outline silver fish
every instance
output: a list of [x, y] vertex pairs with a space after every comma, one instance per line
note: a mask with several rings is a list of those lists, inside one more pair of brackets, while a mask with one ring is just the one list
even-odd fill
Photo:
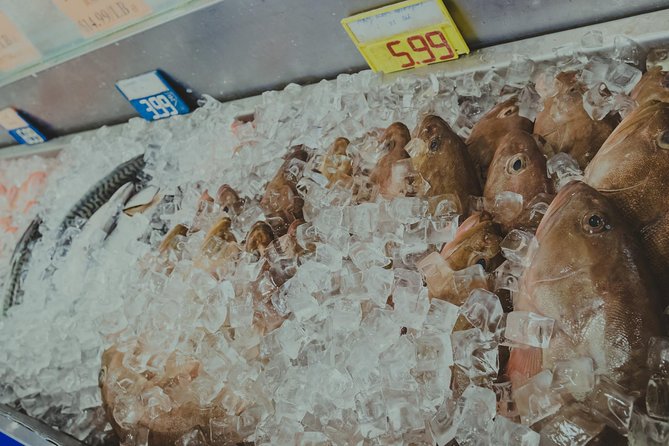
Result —
[[8, 309], [17, 304], [22, 294], [20, 279], [25, 266], [29, 258], [30, 251], [33, 243], [41, 237], [39, 229], [42, 222], [41, 218], [37, 216], [32, 221], [21, 237], [14, 250], [10, 262], [10, 270], [5, 282], [3, 292], [3, 316]]

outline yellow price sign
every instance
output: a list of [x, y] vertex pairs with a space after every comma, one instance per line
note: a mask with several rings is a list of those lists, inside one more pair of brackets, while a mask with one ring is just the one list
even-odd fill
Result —
[[368, 63], [373, 70], [388, 73], [458, 58], [460, 54], [469, 53], [469, 49], [447, 10], [441, 0], [408, 0], [359, 14], [343, 19], [341, 23]]

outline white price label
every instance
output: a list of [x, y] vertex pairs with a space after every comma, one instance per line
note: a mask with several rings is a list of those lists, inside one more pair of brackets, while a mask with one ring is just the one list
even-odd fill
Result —
[[0, 126], [7, 130], [11, 130], [18, 129], [23, 127], [27, 127], [29, 124], [22, 118], [19, 115], [13, 108], [8, 108], [0, 110]]

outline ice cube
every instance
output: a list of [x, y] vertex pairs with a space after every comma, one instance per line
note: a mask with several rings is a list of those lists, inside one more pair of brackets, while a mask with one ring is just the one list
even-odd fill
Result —
[[459, 76], [456, 79], [456, 89], [457, 93], [461, 96], [473, 96], [477, 97], [481, 96], [480, 82], [476, 80], [476, 73], [477, 72], [473, 71]]
[[552, 388], [559, 392], [567, 392], [573, 395], [576, 399], [581, 400], [593, 389], [595, 380], [593, 360], [588, 357], [584, 357], [556, 362], [553, 371], [554, 374], [553, 379]]
[[488, 204], [488, 210], [495, 215], [501, 221], [511, 221], [523, 211], [523, 196], [517, 193], [509, 191], [505, 191], [496, 195], [491, 203]]
[[494, 277], [495, 281], [494, 284], [495, 290], [507, 290], [513, 292], [519, 291], [519, 279], [525, 268], [521, 264], [515, 263], [509, 260], [505, 260], [494, 272]]
[[647, 362], [648, 368], [652, 371], [659, 372], [665, 375], [669, 375], [669, 338], [665, 337], [651, 337], [649, 342], [647, 358]]
[[462, 420], [462, 411], [456, 400], [447, 396], [443, 403], [438, 407], [436, 412], [428, 423], [430, 431], [437, 444], [448, 444], [454, 439], [459, 426]]
[[639, 68], [643, 68], [643, 49], [634, 41], [623, 35], [617, 35], [614, 39], [614, 58], [619, 61]]
[[500, 246], [503, 254], [506, 258], [512, 262], [520, 264], [526, 267], [530, 264], [538, 245], [537, 241], [533, 234], [528, 232], [516, 229], [512, 229], [503, 240]]
[[458, 403], [461, 407], [461, 411], [462, 417], [456, 432], [456, 439], [461, 446], [484, 444], [489, 444], [493, 426], [493, 418], [496, 412], [496, 400], [495, 393], [491, 390], [486, 388], [470, 385], [464, 391]]
[[635, 397], [629, 393], [626, 389], [603, 375], [597, 377], [594, 390], [589, 395], [586, 402], [591, 411], [610, 427], [625, 435], [628, 431], [634, 405]]
[[392, 270], [376, 266], [373, 266], [363, 271], [363, 275], [364, 285], [369, 297], [377, 306], [384, 307], [389, 296], [390, 296], [394, 280], [394, 274]]
[[394, 318], [399, 325], [411, 328], [420, 329], [424, 322], [430, 305], [427, 288], [423, 288], [419, 293], [410, 293], [407, 288], [396, 288], [393, 294], [394, 310]]
[[458, 318], [459, 308], [455, 305], [443, 300], [437, 299], [431, 299], [429, 308], [424, 325], [426, 328], [444, 333], [450, 333]]
[[518, 95], [518, 115], [524, 117], [534, 122], [539, 111], [543, 110], [543, 103], [540, 96], [533, 86], [530, 84], [522, 88]]
[[613, 109], [615, 104], [613, 96], [604, 83], [600, 82], [592, 86], [583, 96], [583, 107], [590, 117], [594, 120], [603, 120]]
[[540, 441], [540, 435], [531, 429], [523, 425], [515, 423], [504, 416], [496, 415], [494, 422], [494, 426], [491, 438], [494, 439], [495, 444], [501, 446], [538, 446]]
[[516, 343], [536, 347], [547, 348], [550, 342], [552, 335], [555, 321], [550, 318], [544, 317], [535, 313], [523, 311], [513, 311], [507, 314], [506, 325], [504, 335], [506, 339]]
[[628, 95], [641, 78], [642, 72], [636, 68], [624, 63], [618, 63], [608, 72], [606, 84], [610, 90], [616, 92], [622, 92]]
[[388, 428], [386, 406], [387, 406], [381, 389], [368, 389], [364, 392], [355, 396], [356, 404], [356, 410], [360, 424], [360, 430], [363, 436], [367, 438], [375, 438], [387, 431]]
[[594, 31], [589, 31], [585, 33], [581, 39], [581, 44], [583, 48], [588, 49], [601, 48], [603, 45], [603, 36], [602, 32], [597, 30], [592, 30]]
[[648, 414], [653, 417], [662, 420], [669, 421], [669, 377], [655, 372], [650, 378], [648, 382], [646, 394], [646, 409]]
[[561, 400], [551, 389], [551, 383], [553, 379], [552, 373], [548, 370], [544, 370], [530, 379], [526, 384], [514, 390], [513, 396], [523, 424], [527, 425], [531, 425], [555, 413], [559, 410], [561, 404]]
[[512, 383], [509, 381], [503, 382], [493, 383], [492, 388], [496, 395], [497, 401], [497, 410], [498, 416], [501, 416], [514, 419], [518, 415], [515, 403], [512, 396]]
[[587, 407], [577, 404], [573, 404], [563, 408], [557, 416], [544, 424], [540, 432], [542, 445], [551, 446], [585, 446], [590, 440], [601, 432], [603, 425], [593, 420], [591, 415], [588, 414]]
[[464, 315], [471, 324], [480, 330], [485, 335], [492, 337], [496, 332], [503, 314], [503, 310], [499, 299], [494, 293], [481, 289], [474, 289], [470, 294], [468, 298], [460, 308], [460, 314]]
[[436, 371], [443, 367], [449, 367], [452, 363], [452, 356], [450, 338], [446, 336], [427, 332], [415, 340], [416, 363], [415, 372], [421, 372]]
[[391, 201], [386, 203], [385, 208], [386, 212], [390, 218], [401, 223], [415, 223], [425, 216], [427, 211], [427, 202], [417, 197], [396, 197]]
[[532, 60], [525, 56], [518, 54], [513, 54], [507, 70], [506, 77], [506, 83], [508, 86], [521, 88], [529, 81], [534, 69], [535, 64]]
[[669, 422], [655, 419], [645, 414], [635, 410], [632, 415], [631, 420], [628, 438], [630, 446], [664, 446], [669, 444]]
[[470, 378], [479, 378], [492, 379], [496, 378], [499, 367], [498, 347], [496, 343], [486, 336], [477, 328], [452, 332], [451, 341], [453, 349], [453, 357], [454, 363], [460, 367]]
[[549, 176], [553, 177], [556, 187], [557, 192], [565, 185], [571, 181], [581, 180], [583, 177], [583, 173], [580, 169], [577, 161], [570, 155], [565, 152], [559, 152], [551, 157], [547, 162], [547, 172]]
[[283, 350], [291, 359], [297, 358], [300, 349], [307, 335], [301, 325], [291, 320], [286, 320], [276, 331], [277, 339]]
[[584, 67], [580, 75], [580, 81], [588, 87], [590, 88], [599, 83], [605, 82], [609, 67], [609, 61], [598, 57], [593, 57]]

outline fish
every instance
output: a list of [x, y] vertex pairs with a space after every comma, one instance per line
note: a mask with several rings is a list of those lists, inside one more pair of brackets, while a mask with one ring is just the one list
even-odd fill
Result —
[[59, 227], [59, 234], [63, 234], [67, 228], [75, 226], [77, 219], [88, 219], [102, 206], [107, 202], [118, 189], [128, 182], [137, 182], [139, 176], [145, 166], [144, 154], [135, 157], [125, 162], [118, 166], [86, 192], [83, 196], [66, 215]]
[[643, 75], [630, 94], [630, 97], [636, 101], [640, 106], [651, 101], [656, 100], [664, 102], [669, 102], [669, 72], [663, 70], [663, 66], [658, 66], [648, 69]]
[[194, 265], [208, 272], [217, 279], [225, 276], [229, 268], [229, 263], [237, 257], [241, 250], [233, 233], [231, 227], [232, 223], [230, 217], [224, 216], [219, 219], [207, 232], [201, 246], [199, 256], [194, 260]]
[[30, 252], [33, 244], [41, 238], [40, 227], [42, 220], [39, 216], [36, 216], [26, 229], [16, 245], [10, 260], [10, 268], [3, 287], [3, 315], [5, 315], [9, 308], [17, 304], [23, 293], [21, 289], [21, 275], [30, 257]]
[[[195, 359], [177, 361], [177, 352], [171, 353], [162, 372], [158, 374], [148, 371], [140, 373], [128, 367], [124, 361], [126, 355], [137, 357], [146, 352], [141, 341], [136, 341], [136, 346], [125, 353], [116, 346], [112, 346], [103, 352], [98, 380], [101, 392], [102, 406], [105, 411], [114, 431], [122, 442], [127, 439], [133, 439], [137, 429], [146, 429], [146, 445], [171, 445], [177, 443], [181, 437], [197, 428], [207, 428], [210, 424], [210, 420], [223, 420], [229, 416], [221, 402], [225, 395], [225, 388], [214, 398], [211, 404], [204, 405], [194, 398], [190, 387], [192, 381], [201, 375], [202, 365]], [[166, 395], [171, 401], [180, 402], [167, 412], [159, 411], [154, 418], [149, 411], [143, 411], [141, 417], [130, 425], [120, 424], [115, 416], [115, 408], [133, 402], [128, 400], [127, 395], [151, 395], [152, 391], [159, 395]], [[244, 441], [231, 425], [226, 431], [225, 439], [220, 439], [214, 444], [236, 444]], [[205, 334], [211, 344], [215, 344], [217, 338], [212, 334]], [[240, 414], [245, 410], [243, 406], [239, 410]]]
[[519, 227], [525, 227], [529, 225], [529, 209], [521, 209], [520, 213], [515, 215], [508, 209], [497, 209], [494, 204], [499, 193], [512, 192], [518, 194], [522, 197], [522, 205], [527, 207], [538, 194], [553, 194], [553, 183], [547, 175], [546, 166], [546, 159], [539, 147], [539, 144], [536, 137], [522, 130], [512, 130], [500, 139], [499, 147], [495, 153], [490, 165], [483, 193], [484, 200], [486, 207], [507, 232], [511, 229]]
[[592, 120], [583, 107], [583, 95], [586, 91], [586, 87], [578, 81], [577, 72], [562, 72], [556, 76], [558, 91], [555, 96], [545, 98], [543, 105], [543, 110], [537, 114], [533, 132], [543, 137], [555, 152], [566, 152], [577, 161], [581, 169], [584, 169], [617, 125], [618, 119], [613, 115], [609, 114], [601, 120]]
[[221, 208], [225, 212], [229, 214], [238, 214], [241, 212], [244, 202], [244, 200], [240, 198], [236, 191], [228, 184], [223, 184], [225, 185], [220, 186], [217, 192], [216, 196], [215, 201]]
[[379, 192], [384, 198], [389, 199], [401, 195], [400, 188], [393, 179], [392, 170], [396, 162], [410, 158], [405, 148], [411, 137], [409, 129], [402, 122], [395, 122], [388, 127], [380, 138], [384, 153], [378, 161], [370, 173], [369, 177], [371, 182], [379, 186]]
[[347, 149], [350, 143], [349, 139], [342, 137], [338, 137], [329, 148], [319, 168], [320, 172], [329, 180], [328, 188], [339, 182], [346, 186], [351, 184], [353, 171], [351, 159], [347, 153]]
[[250, 229], [244, 244], [244, 251], [251, 253], [255, 253], [261, 256], [263, 255], [267, 247], [274, 239], [274, 235], [270, 226], [266, 222], [258, 221]]
[[[616, 204], [640, 236], [656, 275], [661, 283], [666, 296], [669, 291], [669, 278], [666, 273], [666, 267], [669, 261], [669, 204], [667, 200], [669, 185], [667, 174], [669, 167], [669, 102], [651, 101], [641, 105], [626, 117], [616, 130], [612, 133], [584, 173], [584, 181], [597, 189]], [[669, 305], [669, 297], [665, 302]]]
[[494, 222], [491, 214], [484, 211], [474, 213], [470, 216], [458, 227], [454, 239], [443, 246], [440, 252], [433, 252], [421, 260], [418, 265], [423, 273], [427, 284], [429, 297], [448, 301], [456, 305], [462, 305], [474, 288], [490, 289], [490, 285], [486, 274], [496, 269], [504, 260], [501, 254], [501, 243], [503, 238], [500, 226]]
[[260, 202], [260, 206], [263, 210], [275, 234], [279, 236], [285, 233], [288, 226], [295, 220], [303, 218], [302, 209], [304, 202], [297, 190], [297, 186], [303, 168], [310, 155], [310, 151], [304, 144], [292, 148], [284, 158], [285, 160], [271, 181], [267, 184], [265, 192]]
[[519, 116], [518, 98], [514, 96], [496, 105], [481, 118], [473, 127], [471, 133], [466, 141], [467, 148], [469, 152], [470, 157], [478, 168], [483, 181], [485, 181], [488, 174], [488, 168], [501, 141], [508, 132], [515, 130], [521, 130], [530, 133], [534, 130], [532, 121], [525, 117]]
[[536, 232], [539, 247], [520, 280], [520, 293], [514, 300], [514, 311], [529, 311], [555, 320], [551, 339], [548, 348], [512, 348], [507, 373], [515, 388], [542, 369], [552, 369], [557, 361], [585, 357], [593, 358], [596, 374], [605, 376], [633, 391], [645, 387], [649, 372], [644, 368], [648, 343], [652, 336], [659, 336], [663, 333], [659, 291], [637, 237], [614, 203], [605, 195], [583, 182], [575, 181], [563, 187], [551, 204]]
[[434, 115], [427, 115], [419, 124], [415, 130], [413, 137], [407, 148], [414, 169], [429, 186], [426, 190], [419, 191], [417, 195], [427, 198], [447, 195], [453, 196], [460, 202], [456, 204], [461, 215], [466, 215], [470, 196], [481, 196], [481, 187], [476, 170], [465, 145], [442, 118]]

